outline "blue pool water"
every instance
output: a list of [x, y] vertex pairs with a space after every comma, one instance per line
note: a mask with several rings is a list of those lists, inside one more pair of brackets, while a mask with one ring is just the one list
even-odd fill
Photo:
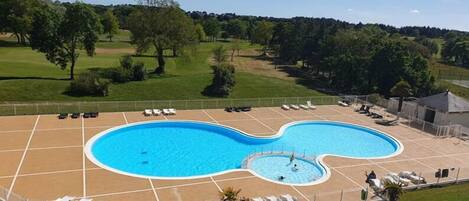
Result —
[[264, 139], [252, 137], [233, 129], [212, 124], [186, 121], [165, 121], [133, 125], [112, 130], [89, 141], [87, 145], [87, 156], [100, 165], [124, 173], [148, 177], [182, 177], [203, 176], [240, 168], [243, 160], [252, 153], [263, 151], [282, 151], [295, 152], [300, 155], [315, 156], [327, 154], [364, 158], [389, 156], [399, 149], [398, 143], [389, 137], [376, 131], [354, 125], [332, 122], [302, 122], [286, 127], [284, 131], [276, 137]]
[[[290, 157], [283, 155], [271, 155], [269, 156], [264, 156], [254, 159], [250, 164], [249, 168], [255, 171], [259, 175], [265, 178], [269, 179], [273, 181], [291, 184], [302, 184], [309, 183], [318, 179], [322, 177], [324, 173], [323, 169], [320, 165], [313, 161], [305, 160], [297, 158], [292, 162], [290, 162]], [[283, 179], [279, 179], [282, 175]]]

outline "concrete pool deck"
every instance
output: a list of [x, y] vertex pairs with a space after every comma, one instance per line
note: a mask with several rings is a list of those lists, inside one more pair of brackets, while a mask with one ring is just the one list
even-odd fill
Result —
[[[94, 200], [155, 200], [159, 201], [200, 200], [213, 201], [218, 200], [218, 190], [227, 187], [242, 188], [241, 196], [252, 197], [286, 194], [291, 194], [302, 200], [339, 200], [342, 195], [344, 200], [359, 200], [360, 189], [366, 186], [364, 173], [374, 170], [379, 177], [391, 171], [396, 172], [407, 170], [419, 172], [430, 182], [437, 181], [432, 174], [439, 168], [462, 168], [459, 178], [469, 178], [469, 143], [453, 138], [436, 138], [420, 131], [403, 125], [388, 127], [375, 124], [373, 119], [356, 113], [350, 108], [335, 106], [319, 106], [315, 111], [284, 111], [279, 108], [255, 108], [249, 113], [227, 113], [220, 109], [178, 111], [178, 115], [163, 117], [145, 117], [139, 112], [102, 113], [97, 119], [74, 119], [58, 120], [56, 115], [0, 117], [0, 185], [14, 193], [33, 200], [53, 200], [66, 195], [90, 198]], [[274, 184], [256, 177], [248, 172], [236, 172], [207, 178], [187, 180], [154, 180], [131, 177], [117, 174], [98, 167], [92, 163], [84, 156], [83, 145], [92, 137], [100, 132], [115, 126], [135, 122], [167, 119], [172, 120], [197, 120], [227, 125], [258, 136], [274, 135], [282, 125], [290, 122], [304, 120], [329, 120], [356, 124], [373, 128], [387, 133], [401, 141], [404, 146], [403, 153], [392, 158], [371, 160], [361, 160], [336, 157], [327, 157], [323, 160], [331, 169], [331, 178], [322, 184], [312, 186], [302, 187]], [[450, 175], [454, 180], [456, 172], [451, 170]]]

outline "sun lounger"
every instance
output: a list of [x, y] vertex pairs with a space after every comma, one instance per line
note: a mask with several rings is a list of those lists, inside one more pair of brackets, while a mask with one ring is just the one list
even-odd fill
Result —
[[74, 197], [68, 196], [64, 196], [64, 197], [56, 199], [55, 201], [72, 201], [78, 198]]
[[399, 122], [399, 117], [396, 118], [391, 120], [383, 119], [376, 120], [375, 123], [386, 126], [390, 126], [397, 125]]
[[62, 113], [58, 115], [58, 119], [66, 119], [68, 117], [68, 113]]
[[282, 201], [297, 201], [297, 198], [290, 195], [291, 194], [287, 194], [285, 195], [281, 195], [280, 198]]
[[241, 107], [241, 111], [246, 112], [248, 112], [252, 110], [252, 107], [250, 106], [244, 106], [246, 107]]
[[152, 111], [153, 115], [158, 116], [162, 114], [162, 111], [158, 109], [153, 109]]
[[145, 109], [144, 112], [144, 116], [151, 116], [153, 113], [151, 109]]
[[366, 105], [362, 104], [360, 108], [355, 110], [357, 112], [361, 112], [365, 111]]
[[300, 105], [299, 105], [301, 109], [307, 110], [311, 109], [307, 106], [302, 104]]
[[391, 182], [389, 183], [398, 184], [399, 182], [399, 181], [388, 175], [387, 175], [383, 177], [382, 178], [382, 183]]
[[399, 173], [399, 176], [405, 178], [409, 179], [412, 183], [417, 184], [422, 184], [426, 183], [426, 181], [424, 177], [422, 177], [418, 176], [415, 172], [405, 171], [403, 171]]
[[80, 117], [82, 115], [79, 113], [73, 113], [71, 116], [72, 119], [76, 119]]
[[225, 110], [227, 112], [233, 112], [234, 108], [232, 107], [226, 107]]
[[99, 113], [97, 112], [91, 112], [90, 115], [91, 118], [97, 118], [99, 115]]
[[83, 114], [83, 118], [90, 118], [91, 117], [91, 113], [90, 112], [86, 112]]
[[310, 109], [315, 110], [316, 108], [317, 107], [310, 102], [312, 101], [307, 101], [307, 105]]
[[284, 110], [290, 110], [290, 107], [287, 105], [283, 105], [280, 107]]
[[168, 109], [168, 110], [171, 116], [172, 115], [176, 115], [176, 109], [172, 108]]
[[265, 198], [265, 200], [270, 201], [282, 201], [280, 200], [275, 196], [269, 196]]
[[401, 183], [405, 186], [407, 186], [411, 184], [411, 180], [406, 178], [400, 177], [397, 173], [389, 172], [391, 173], [386, 174], [391, 177], [395, 180]]
[[338, 105], [344, 107], [349, 107], [349, 104], [345, 103], [347, 102], [342, 101], [338, 101]]
[[167, 109], [162, 109], [162, 113], [165, 115], [170, 115], [171, 114], [169, 110]]
[[78, 201], [92, 201], [92, 199], [89, 199], [83, 198]]
[[253, 198], [252, 201], [265, 201], [265, 200], [259, 197], [255, 198]]
[[290, 107], [295, 110], [299, 110], [301, 108], [297, 105], [291, 104]]
[[369, 182], [370, 185], [374, 191], [380, 191], [384, 190], [384, 187], [382, 182], [380, 181], [382, 180], [376, 179], [370, 179]]

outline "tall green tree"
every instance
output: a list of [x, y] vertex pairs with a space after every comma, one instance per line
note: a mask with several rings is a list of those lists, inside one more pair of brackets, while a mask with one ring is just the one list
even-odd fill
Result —
[[31, 38], [31, 45], [32, 49], [45, 53], [46, 59], [65, 70], [70, 65], [70, 79], [74, 80], [74, 72], [76, 63], [80, 55], [78, 50], [83, 48], [88, 56], [93, 56], [95, 53], [95, 45], [98, 40], [98, 35], [102, 30], [98, 15], [94, 12], [92, 8], [82, 3], [77, 2], [67, 6], [65, 12], [61, 13], [59, 8], [50, 5], [35, 11], [32, 25]]
[[206, 34], [202, 25], [200, 24], [196, 24], [195, 29], [195, 31], [197, 38], [198, 41], [201, 42], [206, 40]]
[[117, 18], [111, 9], [108, 9], [105, 13], [102, 18], [103, 31], [107, 36], [107, 37], [111, 43], [114, 36], [114, 35], [118, 34], [119, 30], [119, 22]]
[[[133, 43], [137, 45], [137, 53], [143, 53], [153, 46], [155, 48], [158, 65], [155, 70], [155, 73], [164, 75], [166, 62], [164, 56], [164, 51], [171, 48], [175, 54], [177, 49], [188, 45], [196, 40], [195, 28], [192, 19], [187, 16], [180, 8], [170, 3], [165, 3], [160, 6], [148, 6], [142, 7], [131, 14], [129, 18], [129, 29], [132, 34], [131, 38]], [[170, 6], [163, 6], [165, 5], [172, 5]]]
[[247, 31], [247, 24], [243, 21], [239, 19], [232, 19], [234, 20], [230, 20], [226, 25], [226, 29], [225, 32], [230, 36], [234, 38], [241, 39], [245, 38]]
[[11, 32], [17, 39], [18, 44], [26, 45], [29, 35], [27, 34], [31, 31], [33, 11], [38, 7], [43, 4], [47, 3], [46, 1], [30, 0], [2, 0], [0, 3], [0, 31], [7, 32]]
[[209, 36], [212, 42], [216, 41], [221, 31], [221, 25], [219, 21], [215, 18], [208, 18], [203, 24], [204, 29], [207, 36]]
[[216, 65], [217, 66], [221, 66], [225, 61], [226, 63], [227, 57], [227, 52], [226, 48], [222, 45], [220, 45], [212, 50], [213, 56], [213, 60], [215, 61]]
[[403, 80], [400, 80], [391, 90], [391, 94], [395, 96], [398, 96], [399, 98], [398, 112], [401, 112], [404, 98], [412, 95], [412, 88], [408, 82]]
[[231, 51], [231, 62], [235, 61], [234, 60], [235, 53], [237, 53], [239, 57], [239, 52], [241, 48], [241, 40], [239, 39], [233, 39], [233, 40], [230, 47]]
[[263, 55], [266, 55], [269, 46], [272, 38], [273, 36], [273, 31], [274, 25], [272, 22], [266, 21], [262, 21], [257, 24], [253, 34], [251, 37], [252, 44], [253, 43], [259, 44], [263, 46]]

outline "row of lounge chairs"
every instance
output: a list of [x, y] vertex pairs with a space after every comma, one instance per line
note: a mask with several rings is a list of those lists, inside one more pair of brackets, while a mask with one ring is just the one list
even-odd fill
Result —
[[250, 106], [245, 106], [241, 107], [226, 107], [225, 110], [227, 112], [248, 112], [252, 110], [252, 107]]
[[298, 105], [293, 104], [287, 105], [285, 104], [280, 107], [284, 110], [301, 110], [299, 109], [308, 110], [314, 110], [316, 109], [316, 105], [315, 107], [311, 102], [312, 101], [308, 101], [307, 100], [306, 105], [302, 104]]
[[347, 100], [340, 100], [342, 101], [338, 101], [338, 105], [344, 107], [349, 107], [351, 104], [351, 102]]
[[69, 196], [64, 196], [64, 197], [56, 199], [55, 201], [92, 201], [92, 199], [82, 198], [75, 197]]
[[374, 106], [370, 106], [362, 104], [362, 105], [360, 108], [355, 110], [357, 112], [361, 114], [364, 114], [373, 118], [374, 119], [378, 119], [374, 122], [381, 125], [390, 126], [397, 125], [399, 122], [399, 117], [397, 116], [394, 118], [385, 118], [385, 115], [381, 114], [379, 113], [381, 112], [373, 111], [372, 110]]
[[425, 178], [417, 175], [415, 172], [407, 171], [403, 171], [399, 173], [399, 174], [391, 172], [389, 173], [385, 176], [380, 179], [370, 179], [369, 183], [371, 188], [375, 191], [376, 194], [380, 194], [384, 192], [384, 184], [388, 182], [388, 183], [401, 184], [403, 187], [408, 186], [412, 184], [425, 184], [426, 182]]
[[82, 115], [84, 119], [85, 118], [97, 118], [99, 116], [99, 112], [85, 112], [87, 113], [83, 113], [83, 115], [80, 113], [70, 113], [72, 114], [66, 113], [62, 113], [58, 115], [58, 119], [67, 119], [69, 117], [73, 119], [76, 119], [81, 117]]
[[282, 195], [278, 197], [276, 196], [268, 196], [264, 198], [259, 197], [251, 199], [254, 201], [297, 201], [298, 199], [296, 197], [292, 196], [289, 194], [284, 194], [286, 195]]
[[176, 115], [176, 109], [172, 108], [168, 109], [161, 109], [163, 110], [157, 109], [145, 109], [143, 113], [146, 116], [152, 116], [169, 115]]

